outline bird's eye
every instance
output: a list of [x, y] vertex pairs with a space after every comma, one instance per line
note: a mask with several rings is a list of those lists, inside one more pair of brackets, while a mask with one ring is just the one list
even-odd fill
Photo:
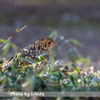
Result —
[[48, 42], [48, 44], [51, 44], [51, 42]]

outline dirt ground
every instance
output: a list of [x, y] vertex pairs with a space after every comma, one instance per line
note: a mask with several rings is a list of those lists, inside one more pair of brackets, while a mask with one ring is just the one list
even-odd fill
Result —
[[[92, 60], [97, 68], [100, 64], [100, 20], [100, 10], [99, 12], [100, 7], [98, 4], [89, 6], [88, 5], [80, 6], [67, 6], [41, 5], [33, 5], [35, 6], [24, 5], [12, 4], [0, 3], [0, 38], [6, 39], [13, 34], [16, 29], [16, 28], [20, 28], [25, 25], [27, 25], [27, 27], [19, 34], [13, 37], [11, 41], [21, 48], [25, 47], [27, 44], [32, 43], [38, 39], [47, 36], [52, 32], [48, 27], [52, 27], [56, 30], [58, 31], [58, 35], [60, 36], [64, 36], [67, 39], [73, 38], [77, 40], [83, 44], [85, 46], [81, 48], [81, 47], [76, 46], [79, 53]], [[66, 59], [66, 52], [67, 54], [66, 48], [67, 44], [62, 48], [64, 49], [60, 50], [59, 54], [57, 54], [55, 55], [59, 58], [57, 59]], [[2, 53], [2, 49], [1, 47], [0, 54]]]

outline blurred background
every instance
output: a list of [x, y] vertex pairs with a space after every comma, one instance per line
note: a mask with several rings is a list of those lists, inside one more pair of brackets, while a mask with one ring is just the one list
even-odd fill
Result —
[[[66, 39], [66, 43], [63, 45], [58, 46], [59, 51], [58, 53], [56, 52], [55, 54], [57, 59], [58, 59], [62, 62], [66, 63], [69, 56], [68, 55], [68, 51], [72, 50], [67, 48], [69, 45], [67, 39], [68, 41], [71, 37], [72, 38], [78, 41], [83, 44], [83, 47], [71, 44], [78, 53], [86, 58], [90, 59], [93, 63], [94, 67], [99, 68], [100, 62], [100, 0], [76, 0], [78, 1], [72, 0], [24, 0], [0, 0], [0, 38], [5, 39], [9, 37], [15, 32], [16, 28], [20, 28], [24, 26], [24, 25], [28, 26], [19, 34], [15, 34], [17, 35], [12, 38], [11, 42], [15, 43], [18, 47], [22, 48], [26, 46], [27, 44], [32, 43], [38, 39], [41, 38], [45, 37], [49, 35], [54, 31], [55, 29], [58, 34], [57, 42], [61, 42], [61, 40]], [[0, 54], [2, 54], [2, 48], [0, 48]]]

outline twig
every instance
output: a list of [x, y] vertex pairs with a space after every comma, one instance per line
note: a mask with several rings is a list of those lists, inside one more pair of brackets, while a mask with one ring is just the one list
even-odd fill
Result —
[[[14, 34], [11, 36], [2, 44], [0, 46], [1, 47], [6, 43], [11, 40], [11, 38], [16, 34]], [[22, 31], [26, 26], [27, 25], [24, 26], [20, 29], [17, 28], [15, 32], [20, 33], [20, 31]]]
[[5, 43], [6, 43], [11, 40], [12, 36], [10, 36], [4, 43], [0, 45], [1, 48]]
[[19, 32], [22, 31], [26, 26], [27, 25], [24, 26], [20, 29], [17, 28], [16, 31], [17, 33], [21, 33]]

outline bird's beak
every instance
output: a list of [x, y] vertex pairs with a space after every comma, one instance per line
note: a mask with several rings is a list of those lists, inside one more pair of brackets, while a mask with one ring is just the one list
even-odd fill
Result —
[[58, 45], [62, 43], [60, 43], [55, 43], [55, 45]]

